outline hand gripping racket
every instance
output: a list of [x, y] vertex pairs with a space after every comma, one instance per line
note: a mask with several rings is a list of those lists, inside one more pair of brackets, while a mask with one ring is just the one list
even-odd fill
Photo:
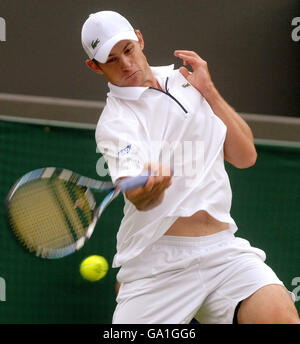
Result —
[[[61, 258], [80, 249], [91, 236], [98, 220], [104, 210], [110, 203], [120, 193], [146, 184], [149, 176], [143, 175], [123, 179], [114, 185], [110, 182], [100, 181], [85, 177], [66, 169], [52, 167], [38, 169], [27, 173], [16, 182], [11, 189], [6, 199], [6, 213], [9, 225], [18, 239], [30, 252], [34, 252], [39, 257], [52, 259]], [[91, 190], [108, 193], [98, 208]]]

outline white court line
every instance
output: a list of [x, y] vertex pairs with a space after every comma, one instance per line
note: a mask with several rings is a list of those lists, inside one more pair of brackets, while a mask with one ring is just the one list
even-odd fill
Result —
[[276, 146], [285, 147], [296, 148], [300, 148], [300, 142], [295, 141], [279, 140], [269, 139], [265, 139], [255, 138], [254, 141], [256, 145], [261, 145]]
[[[15, 94], [4, 93], [0, 93], [0, 100], [16, 102], [25, 102], [37, 104], [66, 106], [82, 107], [87, 108], [95, 108], [99, 109], [104, 108], [106, 101], [94, 101], [88, 100], [72, 99], [53, 97], [49, 97], [29, 95]], [[248, 113], [239, 113], [244, 119], [248, 121], [265, 122], [280, 123], [285, 124], [293, 124], [300, 125], [300, 118], [295, 117], [281, 116], [268, 115], [264, 114]]]
[[[4, 115], [0, 115], [0, 121], [12, 122], [30, 124], [49, 126], [60, 127], [79, 129], [96, 130], [96, 124], [92, 124], [76, 122], [71, 122], [52, 120], [21, 117], [9, 116]], [[295, 141], [281, 140], [267, 139], [255, 138], [254, 140], [255, 144], [260, 145], [280, 146], [296, 148], [300, 148], [300, 142]]]
[[104, 101], [96, 101], [84, 100], [74, 99], [60, 98], [50, 97], [34, 96], [14, 94], [0, 93], [0, 100], [16, 102], [25, 102], [37, 104], [36, 103], [47, 105], [73, 106], [75, 107], [96, 108], [102, 108], [106, 105]]
[[31, 124], [49, 126], [62, 127], [78, 129], [84, 129], [95, 130], [96, 128], [96, 124], [92, 124], [76, 122], [70, 122], [54, 120], [45, 119], [41, 119], [22, 117], [9, 116], [5, 115], [0, 115], [0, 120], [8, 122], [14, 122], [18, 123]]
[[240, 116], [247, 121], [263, 122], [274, 123], [288, 124], [295, 125], [300, 125], [300, 118], [296, 117], [280, 116], [269, 115], [257, 114], [252, 113], [254, 114], [239, 113]]

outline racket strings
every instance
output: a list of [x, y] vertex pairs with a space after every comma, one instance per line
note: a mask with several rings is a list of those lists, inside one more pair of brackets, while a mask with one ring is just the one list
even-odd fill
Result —
[[77, 216], [83, 213], [84, 202], [84, 198], [82, 194], [78, 192], [77, 198], [75, 193], [71, 192], [71, 183], [68, 187], [66, 182], [62, 182], [57, 179], [52, 185], [52, 191], [54, 194], [63, 214], [68, 227], [73, 238], [75, 242], [77, 240], [85, 234], [86, 228], [82, 220], [83, 216]]
[[9, 217], [11, 225], [16, 235], [23, 244], [31, 251], [41, 251], [59, 249], [72, 245], [86, 233], [88, 227], [92, 220], [93, 212], [85, 196], [85, 189], [74, 184], [63, 181], [57, 178], [51, 179], [41, 179], [23, 185], [16, 191], [11, 200], [9, 208]]

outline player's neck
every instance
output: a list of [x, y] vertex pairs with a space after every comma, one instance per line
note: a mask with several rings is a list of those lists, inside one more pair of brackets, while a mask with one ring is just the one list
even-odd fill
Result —
[[152, 78], [151, 76], [151, 80], [146, 81], [144, 87], [150, 87], [162, 90], [162, 89], [159, 83], [152, 73], [151, 72]]
[[162, 89], [159, 83], [152, 72], [152, 71], [149, 65], [148, 67], [147, 74], [146, 73], [146, 78], [143, 84], [143, 87], [149, 87], [156, 88], [162, 90]]

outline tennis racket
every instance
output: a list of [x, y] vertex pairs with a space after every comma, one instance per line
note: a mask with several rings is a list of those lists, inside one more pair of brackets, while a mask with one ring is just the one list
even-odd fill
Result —
[[[82, 176], [69, 170], [52, 167], [35, 169], [21, 177], [10, 190], [6, 199], [6, 213], [9, 225], [20, 242], [31, 252], [35, 253], [38, 257], [51, 259], [64, 257], [80, 249], [91, 236], [98, 220], [105, 209], [120, 193], [146, 184], [149, 176], [143, 175], [123, 179], [114, 185], [110, 182], [100, 181]], [[98, 208], [91, 190], [106, 193], [105, 197]]]

